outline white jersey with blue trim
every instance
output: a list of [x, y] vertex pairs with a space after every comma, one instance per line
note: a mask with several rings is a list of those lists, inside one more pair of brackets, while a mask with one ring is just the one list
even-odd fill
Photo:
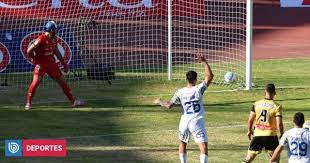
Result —
[[189, 87], [185, 87], [181, 89], [177, 90], [177, 91], [173, 97], [170, 102], [174, 104], [181, 104], [182, 106], [183, 116], [189, 117], [193, 117], [204, 116], [205, 112], [203, 104], [203, 95], [205, 91], [208, 87], [205, 81], [200, 84], [190, 88]]
[[287, 147], [288, 153], [288, 163], [310, 163], [310, 132], [308, 129], [300, 128], [294, 128], [285, 132], [281, 139], [279, 143], [281, 145]]

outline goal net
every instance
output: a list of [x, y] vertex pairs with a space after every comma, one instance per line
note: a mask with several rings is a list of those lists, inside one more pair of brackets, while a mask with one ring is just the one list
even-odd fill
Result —
[[[27, 48], [39, 34], [43, 32], [45, 23], [49, 20], [54, 20], [61, 28], [58, 33], [58, 47], [65, 59], [70, 64], [70, 72], [65, 76], [71, 86], [80, 88], [85, 87], [95, 88], [108, 86], [109, 84], [121, 86], [130, 83], [152, 81], [164, 83], [168, 81], [168, 70], [171, 66], [171, 80], [185, 82], [185, 73], [189, 70], [196, 70], [201, 78], [203, 74], [203, 66], [197, 62], [195, 55], [199, 53], [204, 54], [210, 63], [215, 75], [214, 84], [225, 89], [237, 88], [245, 84], [245, 56], [246, 34], [246, 0], [186, 0], [172, 1], [170, 10], [168, 1], [152, 0], [52, 0], [45, 1], [41, 0], [24, 0], [20, 1], [2, 0], [0, 4], [0, 79], [1, 87], [12, 88], [27, 88], [32, 79], [33, 65], [29, 62], [29, 58], [25, 52]], [[234, 72], [239, 80], [233, 84], [224, 84], [224, 74], [229, 71]], [[41, 88], [53, 88], [58, 86], [48, 78], [45, 78], [41, 84]]]
[[[206, 55], [209, 62], [215, 75], [214, 83], [226, 89], [230, 88], [243, 87], [245, 83], [245, 72], [246, 50], [246, 0], [181, 0], [172, 2], [172, 65], [173, 63], [172, 72], [173, 70], [172, 77], [178, 79], [183, 79], [186, 71], [194, 69], [202, 73], [204, 68], [198, 64], [195, 54], [200, 53]], [[237, 82], [233, 84], [225, 84], [224, 79], [224, 75], [228, 72], [232, 72], [236, 74], [238, 78]]]

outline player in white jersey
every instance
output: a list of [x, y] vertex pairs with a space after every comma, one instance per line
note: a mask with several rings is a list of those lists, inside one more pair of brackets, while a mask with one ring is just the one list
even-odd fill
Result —
[[270, 163], [272, 163], [278, 160], [282, 151], [284, 147], [287, 147], [288, 151], [288, 163], [310, 163], [310, 132], [308, 129], [302, 128], [303, 125], [305, 121], [304, 118], [304, 114], [300, 112], [299, 112], [294, 115], [294, 128], [290, 129], [291, 130], [286, 131], [280, 140], [280, 142], [271, 159], [270, 158]]
[[155, 103], [160, 105], [169, 109], [173, 107], [176, 104], [181, 104], [183, 113], [180, 121], [179, 128], [179, 137], [180, 141], [179, 148], [179, 154], [181, 163], [186, 163], [187, 158], [186, 151], [186, 146], [190, 138], [190, 134], [192, 134], [196, 143], [198, 143], [200, 151], [200, 163], [208, 163], [208, 139], [207, 132], [205, 128], [205, 120], [204, 116], [205, 112], [203, 104], [203, 94], [210, 84], [213, 78], [213, 74], [211, 69], [205, 58], [201, 55], [197, 55], [198, 59], [204, 64], [205, 78], [203, 82], [197, 85], [196, 86], [197, 80], [197, 74], [195, 71], [191, 71], [187, 72], [186, 76], [187, 80], [187, 86], [183, 88], [178, 90], [170, 101], [165, 102], [160, 99], [156, 99]]

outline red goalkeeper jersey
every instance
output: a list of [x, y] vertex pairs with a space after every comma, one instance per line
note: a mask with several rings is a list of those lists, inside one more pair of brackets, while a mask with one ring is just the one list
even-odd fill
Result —
[[43, 64], [47, 63], [55, 62], [55, 60], [54, 55], [56, 54], [57, 44], [57, 38], [51, 38], [46, 35], [44, 33], [40, 35], [35, 42], [36, 46], [38, 46], [36, 50], [36, 55], [33, 59], [39, 64]]

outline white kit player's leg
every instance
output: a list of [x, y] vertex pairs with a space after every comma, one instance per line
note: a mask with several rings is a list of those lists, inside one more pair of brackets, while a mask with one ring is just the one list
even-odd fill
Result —
[[208, 143], [206, 142], [201, 142], [203, 143], [199, 143], [200, 155], [200, 162], [203, 163], [208, 163]]
[[191, 120], [189, 124], [189, 128], [190, 134], [191, 132], [193, 136], [196, 143], [201, 143], [208, 142], [208, 138], [207, 131], [205, 127], [204, 117], [201, 116]]
[[188, 143], [190, 138], [189, 124], [190, 120], [190, 119], [184, 116], [182, 116], [180, 120], [179, 127], [179, 140], [185, 143]]
[[182, 116], [180, 120], [179, 127], [179, 140], [181, 141], [179, 147], [179, 155], [180, 161], [181, 163], [185, 163], [187, 162], [186, 145], [189, 141], [190, 137], [190, 134], [188, 126], [189, 122], [189, 119], [184, 116]]
[[186, 163], [187, 161], [187, 154], [185, 153], [179, 153], [180, 162], [182, 163]]
[[200, 162], [203, 163], [208, 163], [208, 155], [204, 154], [200, 154]]
[[194, 119], [192, 119], [189, 125], [189, 129], [192, 134], [194, 138], [195, 142], [199, 144], [200, 152], [200, 162], [203, 163], [208, 163], [208, 149], [207, 145], [208, 139], [207, 132], [205, 126], [204, 118], [205, 117], [201, 116]]

